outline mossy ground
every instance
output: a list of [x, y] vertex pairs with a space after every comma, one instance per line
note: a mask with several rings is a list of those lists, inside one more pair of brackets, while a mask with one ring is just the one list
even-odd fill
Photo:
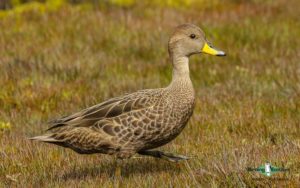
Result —
[[[268, 186], [299, 187], [300, 183], [300, 50], [300, 42], [299, 1], [228, 1], [218, 1], [206, 2], [205, 8], [190, 5], [183, 8], [158, 6], [132, 5], [128, 7], [110, 6], [100, 6], [96, 8], [86, 4], [72, 6], [64, 5], [54, 10], [40, 10], [32, 9], [18, 13], [3, 13], [0, 24], [0, 187], [12, 186], [21, 187], [116, 187], [263, 187]], [[79, 155], [69, 150], [46, 144], [33, 142], [25, 139], [30, 136], [41, 134], [46, 127], [45, 122], [56, 117], [69, 114], [112, 97], [146, 88], [164, 87], [171, 81], [171, 67], [167, 54], [167, 45], [168, 37], [175, 26], [186, 22], [190, 22], [201, 26], [214, 45], [227, 52], [227, 57], [221, 58], [204, 55], [192, 57], [190, 63], [191, 75], [196, 91], [197, 99], [195, 112], [188, 125], [180, 136], [161, 150], [169, 151], [195, 157], [187, 162], [176, 164], [150, 158], [135, 158], [123, 161], [121, 177], [114, 178], [115, 159], [108, 156], [98, 155]], [[279, 173], [270, 178], [254, 173], [247, 172], [245, 168], [260, 166], [269, 160], [273, 165], [291, 169], [286, 173]]]

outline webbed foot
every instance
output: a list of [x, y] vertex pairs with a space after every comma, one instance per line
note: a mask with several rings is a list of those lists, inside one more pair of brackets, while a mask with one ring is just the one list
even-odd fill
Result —
[[189, 158], [189, 157], [181, 155], [177, 155], [170, 153], [166, 153], [161, 151], [153, 150], [144, 150], [146, 151], [141, 151], [137, 152], [141, 155], [145, 155], [150, 156], [157, 158], [163, 159], [171, 162], [178, 162], [184, 160], [188, 160]]

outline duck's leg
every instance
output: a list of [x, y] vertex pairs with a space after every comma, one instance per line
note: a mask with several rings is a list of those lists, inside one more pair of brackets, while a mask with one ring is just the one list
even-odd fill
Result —
[[141, 155], [145, 155], [166, 160], [173, 162], [177, 162], [183, 160], [188, 160], [189, 158], [189, 157], [181, 155], [177, 155], [170, 153], [166, 153], [161, 151], [153, 150], [146, 150], [142, 151], [137, 152]]

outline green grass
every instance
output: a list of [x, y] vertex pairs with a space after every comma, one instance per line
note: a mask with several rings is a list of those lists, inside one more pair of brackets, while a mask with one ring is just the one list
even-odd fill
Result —
[[[41, 12], [37, 10], [31, 10], [20, 13], [10, 13], [0, 19], [0, 187], [95, 187], [99, 186], [142, 187], [262, 187], [270, 186], [299, 187], [300, 183], [300, 47], [299, 1], [294, 0], [287, 3], [283, 0], [271, 1], [232, 1], [226, 0], [225, 4], [217, 0], [202, 10], [200, 5], [183, 8], [161, 7], [144, 8], [142, 4], [125, 8], [105, 6], [98, 8], [82, 5], [73, 6], [65, 5], [56, 10]], [[28, 141], [25, 137], [41, 134], [46, 128], [45, 121], [69, 114], [112, 97], [146, 88], [164, 87], [171, 81], [171, 67], [167, 54], [167, 45], [168, 37], [175, 26], [187, 22], [191, 22], [202, 27], [215, 46], [227, 52], [227, 58], [212, 57], [205, 55], [192, 57], [190, 62], [191, 76], [196, 90], [197, 102], [194, 114], [185, 130], [176, 140], [162, 148], [164, 150], [196, 157], [186, 162], [175, 164], [151, 158], [135, 158], [123, 161], [121, 177], [114, 178], [115, 159], [105, 155], [79, 155], [69, 150], [45, 144]], [[247, 167], [257, 167], [269, 160], [273, 165], [291, 169], [289, 173], [280, 173], [269, 178], [245, 171]]]

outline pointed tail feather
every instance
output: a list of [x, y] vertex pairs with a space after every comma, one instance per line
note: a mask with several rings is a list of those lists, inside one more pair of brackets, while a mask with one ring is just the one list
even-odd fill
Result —
[[31, 140], [35, 140], [45, 142], [52, 143], [59, 142], [61, 141], [54, 139], [56, 138], [53, 138], [51, 134], [45, 134], [47, 135], [43, 135], [29, 138]]

